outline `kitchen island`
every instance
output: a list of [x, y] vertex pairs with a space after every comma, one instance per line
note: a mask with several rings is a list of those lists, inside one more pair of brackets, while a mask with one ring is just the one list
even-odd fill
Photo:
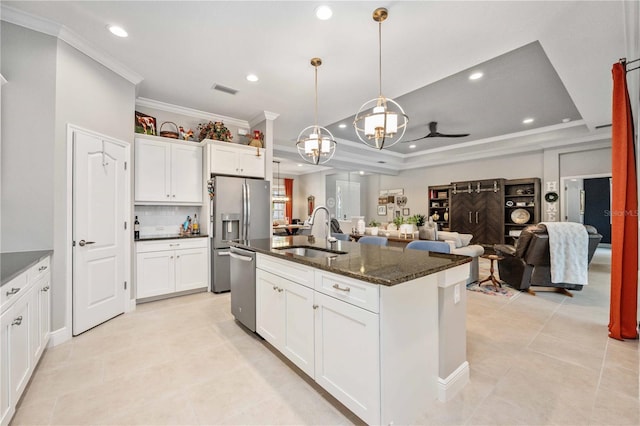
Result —
[[466, 331], [464, 320], [466, 305], [464, 286], [469, 273], [469, 257], [397, 248], [366, 245], [348, 241], [329, 242], [310, 236], [289, 236], [236, 242], [230, 244], [256, 253], [256, 332], [332, 395], [368, 424], [413, 424], [420, 419], [429, 403], [437, 399], [447, 400], [468, 382], [469, 372], [466, 357]]

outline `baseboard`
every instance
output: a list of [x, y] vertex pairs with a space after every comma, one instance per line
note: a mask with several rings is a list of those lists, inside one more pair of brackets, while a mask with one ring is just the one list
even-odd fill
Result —
[[441, 378], [438, 379], [438, 399], [442, 402], [446, 402], [450, 400], [462, 389], [467, 385], [470, 379], [470, 371], [468, 362], [465, 361], [453, 372], [445, 379]]
[[136, 304], [137, 306], [136, 299], [129, 299], [128, 303], [126, 306], [125, 313], [132, 312], [136, 310]]
[[71, 330], [65, 326], [57, 330], [51, 332], [49, 340], [47, 347], [53, 347], [61, 344], [68, 341], [72, 338]]

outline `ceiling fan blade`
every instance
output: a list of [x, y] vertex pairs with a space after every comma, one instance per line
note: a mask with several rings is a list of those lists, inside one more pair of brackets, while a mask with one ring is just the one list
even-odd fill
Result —
[[401, 143], [407, 143], [414, 142], [430, 137], [432, 137], [431, 134], [429, 134], [420, 138], [414, 139], [413, 140], [401, 141]]
[[431, 137], [451, 137], [455, 138], [460, 137], [465, 137], [471, 135], [469, 134], [447, 134], [435, 133], [437, 134], [433, 134]]

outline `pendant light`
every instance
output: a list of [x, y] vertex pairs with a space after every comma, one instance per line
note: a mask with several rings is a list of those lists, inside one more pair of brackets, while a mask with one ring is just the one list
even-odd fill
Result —
[[281, 186], [280, 175], [280, 161], [274, 161], [272, 162], [277, 163], [277, 174], [276, 183], [278, 190], [277, 189], [277, 194], [273, 196], [272, 201], [278, 203], [285, 203], [289, 201], [289, 199], [286, 195], [282, 195], [280, 191]]
[[318, 126], [318, 68], [322, 63], [321, 58], [312, 58], [310, 63], [315, 69], [315, 124], [307, 127], [300, 132], [296, 144], [298, 152], [302, 158], [306, 161], [316, 165], [326, 163], [332, 158], [335, 153], [337, 144], [332, 134], [326, 128]]
[[388, 12], [386, 8], [378, 8], [373, 13], [373, 20], [379, 23], [379, 94], [377, 98], [368, 101], [364, 103], [356, 115], [354, 121], [354, 128], [359, 139], [368, 146], [378, 149], [387, 148], [394, 145], [400, 141], [404, 135], [408, 122], [408, 117], [400, 105], [392, 99], [384, 97], [382, 93], [382, 65], [381, 42], [381, 29], [382, 23], [388, 16]]

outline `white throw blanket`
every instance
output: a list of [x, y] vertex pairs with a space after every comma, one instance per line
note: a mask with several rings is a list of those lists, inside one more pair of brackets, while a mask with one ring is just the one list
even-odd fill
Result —
[[581, 223], [567, 222], [543, 222], [547, 229], [549, 237], [551, 282], [556, 283], [564, 283], [584, 285], [588, 285], [588, 247], [589, 237], [585, 227]]

